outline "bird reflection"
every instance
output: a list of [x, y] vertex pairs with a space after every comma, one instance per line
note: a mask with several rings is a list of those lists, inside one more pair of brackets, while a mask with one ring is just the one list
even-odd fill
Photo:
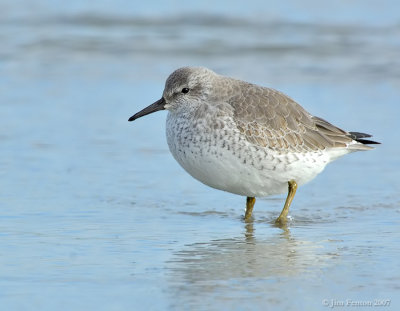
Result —
[[202, 288], [202, 284], [212, 281], [221, 281], [242, 278], [269, 278], [295, 276], [302, 273], [311, 267], [315, 270], [329, 263], [328, 259], [333, 255], [323, 254], [323, 247], [319, 244], [306, 241], [302, 241], [292, 237], [289, 229], [276, 231], [270, 236], [257, 237], [255, 234], [257, 223], [251, 222], [244, 222], [243, 235], [235, 238], [213, 240], [208, 242], [190, 244], [174, 254], [174, 259], [168, 262], [168, 268], [175, 282], [179, 280], [184, 284], [194, 284], [207, 291], [207, 287]]

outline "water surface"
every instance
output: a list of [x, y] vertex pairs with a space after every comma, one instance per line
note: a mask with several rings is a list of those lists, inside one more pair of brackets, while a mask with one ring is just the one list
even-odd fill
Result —
[[[172, 310], [176, 309], [193, 310], [325, 310], [331, 307], [349, 309], [351, 303], [383, 303], [371, 309], [394, 310], [399, 309], [400, 271], [399, 259], [400, 224], [398, 123], [400, 90], [400, 28], [397, 1], [383, 1], [377, 6], [363, 1], [341, 2], [336, 5], [303, 0], [292, 5], [272, 2], [254, 1], [245, 6], [223, 1], [216, 4], [194, 2], [184, 6], [137, 4], [120, 1], [100, 4], [72, 1], [59, 6], [49, 1], [22, 2], [2, 3], [0, 66], [0, 262], [0, 304], [6, 310]], [[282, 207], [285, 196], [257, 199], [253, 222], [243, 222], [245, 198], [211, 189], [194, 180], [180, 168], [169, 153], [165, 137], [165, 111], [130, 123], [126, 121], [131, 115], [159, 98], [166, 78], [172, 70], [184, 65], [204, 65], [220, 73], [283, 90], [311, 112], [349, 130], [370, 132], [383, 144], [373, 151], [353, 154], [329, 165], [315, 180], [299, 189], [291, 209], [292, 220], [286, 231], [272, 225]]]

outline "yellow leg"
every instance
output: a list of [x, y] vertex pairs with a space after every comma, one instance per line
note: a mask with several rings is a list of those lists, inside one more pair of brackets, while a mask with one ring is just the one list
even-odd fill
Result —
[[285, 202], [283, 209], [279, 217], [276, 219], [275, 224], [279, 225], [283, 225], [287, 223], [287, 217], [289, 210], [290, 205], [295, 195], [297, 188], [297, 184], [294, 180], [290, 180], [288, 183], [288, 195]]
[[249, 220], [251, 218], [253, 209], [256, 199], [253, 197], [247, 197], [246, 202], [245, 220]]

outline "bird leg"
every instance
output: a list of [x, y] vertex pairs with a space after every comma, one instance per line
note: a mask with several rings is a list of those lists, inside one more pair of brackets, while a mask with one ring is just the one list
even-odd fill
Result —
[[275, 220], [275, 224], [279, 225], [283, 225], [287, 223], [287, 217], [289, 210], [290, 205], [295, 195], [297, 188], [297, 182], [296, 184], [295, 180], [290, 180], [288, 183], [288, 194], [282, 211], [278, 218]]
[[256, 199], [253, 197], [247, 197], [246, 202], [246, 207], [245, 216], [245, 220], [249, 220], [251, 218], [253, 209]]

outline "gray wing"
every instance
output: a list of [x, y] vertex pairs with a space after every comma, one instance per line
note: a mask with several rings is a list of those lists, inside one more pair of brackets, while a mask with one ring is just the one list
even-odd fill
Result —
[[313, 116], [288, 96], [276, 90], [245, 83], [240, 88], [241, 92], [230, 98], [229, 103], [233, 108], [234, 112], [234, 119], [240, 132], [244, 134], [247, 140], [253, 144], [274, 149], [281, 152], [307, 152], [321, 150], [328, 148], [345, 147], [353, 141], [349, 133], [320, 118]]

